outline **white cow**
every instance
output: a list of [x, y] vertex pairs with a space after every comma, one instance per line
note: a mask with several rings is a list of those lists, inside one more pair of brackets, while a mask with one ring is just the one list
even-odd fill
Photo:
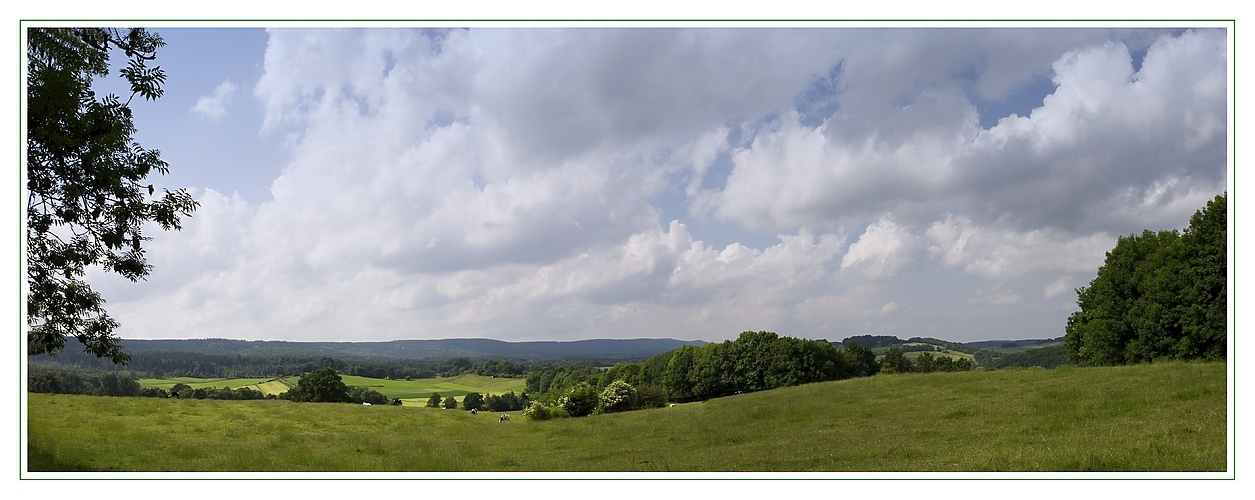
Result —
[[499, 420], [499, 422], [508, 422], [510, 419], [510, 415], [508, 414], [502, 414]]

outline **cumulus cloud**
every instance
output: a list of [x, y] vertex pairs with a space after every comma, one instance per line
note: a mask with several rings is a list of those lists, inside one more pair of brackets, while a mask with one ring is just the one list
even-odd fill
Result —
[[880, 105], [873, 108], [843, 100], [843, 109], [819, 127], [802, 126], [795, 115], [786, 115], [764, 127], [749, 146], [733, 151], [734, 168], [724, 189], [706, 194], [712, 211], [720, 217], [762, 227], [842, 225], [870, 213], [893, 211], [900, 220], [919, 224], [957, 207], [979, 224], [993, 223], [1021, 230], [1052, 228], [1067, 232], [1130, 232], [1149, 222], [1173, 226], [1188, 218], [1188, 207], [1197, 207], [1225, 187], [1225, 36], [1223, 31], [1190, 31], [1177, 36], [1163, 36], [1148, 48], [1140, 71], [1134, 71], [1128, 47], [1120, 42], [1106, 42], [1065, 52], [1050, 66], [1056, 88], [1029, 116], [1008, 115], [990, 129], [982, 129], [970, 97], [955, 84], [900, 89], [903, 93], [869, 100]]
[[980, 289], [976, 290], [972, 298], [968, 299], [968, 304], [979, 305], [991, 305], [998, 306], [1018, 304], [1024, 301], [1023, 297], [1013, 292], [1002, 289], [1002, 282], [989, 289]]
[[1101, 265], [1106, 251], [1114, 246], [1116, 238], [1104, 232], [1075, 237], [1056, 230], [1044, 229], [1024, 232], [988, 227], [978, 229], [970, 219], [947, 214], [944, 218], [931, 224], [924, 234], [928, 252], [946, 267], [961, 267], [967, 272], [989, 277], [1001, 277], [1014, 276], [1033, 271], [1091, 272]]
[[227, 80], [217, 86], [211, 94], [199, 98], [194, 106], [189, 110], [194, 112], [199, 113], [213, 120], [218, 120], [224, 117], [227, 113], [226, 108], [230, 101], [234, 93], [238, 88], [229, 80]]
[[[142, 291], [94, 274], [129, 336], [384, 340], [397, 338], [490, 337], [513, 340], [625, 337], [729, 338], [746, 329], [779, 329], [784, 334], [832, 338], [869, 332], [915, 336], [915, 330], [954, 340], [984, 328], [992, 306], [1028, 315], [1042, 297], [1014, 292], [1042, 286], [1045, 300], [1065, 292], [1072, 277], [1093, 273], [1120, 233], [1185, 225], [1191, 213], [1225, 187], [1226, 71], [1224, 31], [988, 30], [384, 30], [280, 30], [270, 30], [263, 75], [252, 91], [264, 114], [260, 132], [290, 136], [290, 161], [270, 186], [273, 200], [256, 205], [211, 190], [196, 193], [203, 205], [180, 233], [158, 235], [149, 248], [156, 270]], [[1055, 88], [1019, 113], [989, 123], [978, 103], [1015, 97], [1028, 81], [1049, 77]], [[211, 118], [222, 117], [235, 87], [228, 80], [192, 109]], [[708, 220], [775, 241], [757, 245], [699, 237], [724, 237]], [[1033, 335], [1057, 336], [1064, 314]], [[657, 200], [677, 196], [679, 210]], [[952, 330], [935, 331], [943, 317]]]
[[852, 269], [874, 278], [881, 278], [894, 275], [909, 263], [915, 251], [916, 241], [905, 229], [900, 227], [890, 220], [882, 220], [869, 226], [856, 242], [851, 245], [841, 260], [841, 270]]
[[1059, 295], [1067, 291], [1070, 291], [1069, 284], [1072, 278], [1071, 276], [1064, 276], [1047, 285], [1043, 290], [1044, 296], [1047, 298], [1051, 298]]

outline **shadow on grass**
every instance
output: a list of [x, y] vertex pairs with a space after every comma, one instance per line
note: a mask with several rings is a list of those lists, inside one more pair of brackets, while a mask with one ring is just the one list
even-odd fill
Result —
[[76, 463], [63, 460], [47, 450], [32, 444], [28, 444], [28, 471], [35, 472], [99, 472], [100, 469], [90, 467], [80, 463]]

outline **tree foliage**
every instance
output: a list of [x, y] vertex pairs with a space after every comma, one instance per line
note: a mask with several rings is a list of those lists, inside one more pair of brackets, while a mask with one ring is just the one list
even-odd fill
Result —
[[298, 402], [350, 402], [349, 392], [339, 374], [330, 368], [322, 368], [301, 376], [296, 387], [289, 391], [284, 393], [286, 399]]
[[687, 346], [674, 351], [665, 371], [661, 377], [668, 396], [672, 401], [689, 401], [816, 382], [842, 379], [863, 375], [863, 370], [857, 367], [857, 351], [839, 350], [830, 342], [783, 337], [771, 332], [747, 332], [742, 333], [735, 341], [708, 344], [699, 348]]
[[906, 358], [903, 351], [899, 347], [895, 346], [890, 348], [881, 359], [881, 372], [889, 374], [896, 373], [905, 373], [913, 371], [913, 366], [911, 360]]
[[1088, 287], [1077, 289], [1079, 310], [1068, 318], [1065, 346], [1068, 362], [1086, 365], [1112, 365], [1153, 361], [1157, 359], [1225, 359], [1227, 344], [1227, 194], [1217, 196], [1193, 216], [1183, 235], [1175, 231], [1144, 232], [1120, 237], [1115, 248], [1108, 252], [1104, 264]]
[[476, 392], [467, 393], [463, 398], [462, 406], [466, 410], [478, 410], [484, 407], [484, 397], [480, 394]]
[[347, 397], [348, 401], [356, 404], [369, 403], [373, 405], [385, 405], [389, 403], [389, 399], [381, 393], [370, 388], [357, 386], [349, 386], [347, 389]]
[[571, 388], [562, 404], [567, 414], [572, 417], [581, 417], [591, 415], [596, 410], [600, 400], [599, 395], [595, 388], [587, 383], [580, 383]]
[[426, 407], [435, 408], [439, 408], [442, 401], [441, 396], [437, 393], [433, 393], [431, 397], [426, 401]]
[[484, 399], [484, 403], [491, 411], [519, 411], [526, 407], [528, 402], [526, 393], [521, 396], [516, 394], [512, 391], [501, 395], [495, 395], [489, 394]]
[[[28, 353], [55, 353], [63, 349], [67, 338], [77, 338], [88, 352], [121, 364], [128, 360], [113, 333], [119, 324], [102, 308], [105, 300], [82, 279], [87, 268], [95, 265], [134, 281], [145, 278], [151, 270], [144, 253], [142, 227], [151, 220], [166, 230], [181, 228], [181, 217], [188, 216], [199, 206], [184, 189], [154, 197], [154, 185], [145, 183], [151, 173], [168, 174], [168, 165], [155, 150], [143, 149], [131, 136], [136, 132], [129, 103], [137, 95], [149, 100], [161, 97], [165, 74], [159, 67], [147, 67], [164, 43], [158, 35], [137, 28], [123, 32], [111, 28], [32, 28], [27, 31], [28, 48], [26, 209]], [[91, 87], [93, 78], [107, 76], [110, 49], [122, 50], [129, 64], [119, 72], [129, 83], [132, 94], [124, 102], [116, 95], [97, 96]]]
[[444, 400], [442, 405], [444, 409], [457, 409], [458, 403], [453, 396], [449, 396]]

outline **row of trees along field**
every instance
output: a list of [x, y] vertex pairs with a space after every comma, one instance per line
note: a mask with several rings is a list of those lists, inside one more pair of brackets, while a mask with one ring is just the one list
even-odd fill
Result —
[[1224, 360], [1227, 354], [1227, 193], [1217, 196], [1194, 214], [1187, 229], [1182, 234], [1175, 230], [1151, 232], [1120, 237], [1115, 248], [1107, 252], [1105, 262], [1090, 285], [1077, 290], [1080, 310], [1068, 318], [1066, 329], [1066, 354], [1069, 362], [1084, 365], [1110, 365], [1145, 362], [1161, 359], [1199, 359]]
[[[526, 379], [527, 390], [535, 400], [552, 403], [562, 398], [577, 399], [601, 392], [617, 381], [623, 382], [650, 401], [684, 402], [801, 384], [871, 375], [882, 371], [874, 353], [854, 343], [841, 350], [829, 342], [777, 336], [774, 332], [743, 332], [737, 339], [698, 347], [686, 346], [638, 363], [620, 363], [606, 370], [576, 364], [533, 371]], [[900, 371], [910, 371], [910, 361], [906, 360]], [[926, 360], [927, 369], [938, 365]]]
[[[485, 396], [477, 392], [471, 392], [463, 396], [461, 407], [466, 411], [487, 409], [493, 411], [514, 411], [523, 410], [530, 402], [527, 393], [519, 395], [511, 391], [505, 394], [497, 395], [490, 394]], [[433, 393], [426, 403], [427, 407], [436, 408], [457, 409], [460, 404], [452, 397], [443, 397], [438, 393]]]
[[33, 367], [28, 370], [28, 391], [40, 393], [96, 395], [101, 396], [131, 396], [164, 398], [171, 397], [172, 393], [183, 398], [232, 400], [274, 399], [274, 396], [268, 396], [257, 390], [245, 387], [235, 389], [227, 388], [192, 388], [184, 384], [177, 384], [169, 390], [151, 387], [141, 387], [136, 379], [129, 372], [115, 372], [93, 373], [64, 370], [51, 370]]

